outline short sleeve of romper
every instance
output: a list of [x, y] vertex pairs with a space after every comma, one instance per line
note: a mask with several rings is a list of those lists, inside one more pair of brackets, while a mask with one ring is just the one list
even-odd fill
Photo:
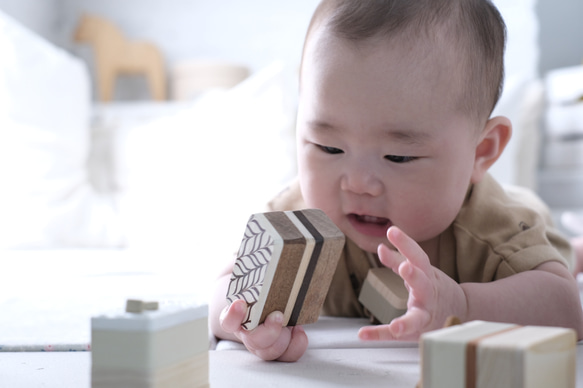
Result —
[[440, 237], [440, 269], [458, 282], [488, 282], [504, 278], [520, 272], [530, 270], [545, 262], [554, 261], [562, 263], [569, 268], [573, 265], [574, 257], [569, 242], [559, 234], [553, 226], [549, 210], [535, 194], [528, 190], [514, 187], [503, 188], [490, 175], [486, 175], [483, 181], [473, 186], [468, 193], [465, 203], [454, 222]]

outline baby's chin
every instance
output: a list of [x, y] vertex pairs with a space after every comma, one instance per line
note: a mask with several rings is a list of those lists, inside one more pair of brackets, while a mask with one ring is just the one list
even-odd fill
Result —
[[361, 249], [364, 251], [374, 254], [377, 254], [377, 251], [380, 244], [386, 245], [392, 248], [392, 246], [386, 237], [382, 238], [377, 237], [375, 238], [369, 236], [365, 236], [352, 230], [345, 232], [346, 237], [349, 239]]

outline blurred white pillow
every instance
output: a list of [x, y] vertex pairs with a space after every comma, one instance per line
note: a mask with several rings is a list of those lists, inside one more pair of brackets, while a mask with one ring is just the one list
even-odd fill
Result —
[[247, 219], [252, 212], [263, 211], [267, 200], [296, 175], [295, 148], [295, 121], [297, 101], [297, 74], [280, 63], [275, 63], [253, 75], [234, 88], [226, 91], [213, 91], [198, 100], [193, 107], [171, 116], [131, 129], [116, 154], [119, 186], [123, 188], [122, 211], [128, 232], [128, 248], [163, 251], [167, 261], [170, 251], [180, 251], [180, 256], [199, 257], [212, 266], [219, 258], [227, 259], [238, 247]]
[[494, 0], [507, 26], [507, 43], [504, 62], [505, 66], [505, 81], [502, 95], [494, 111], [493, 116], [502, 115], [508, 117], [512, 121], [513, 129], [513, 136], [499, 160], [494, 164], [490, 170], [497, 180], [505, 184], [525, 186], [531, 188], [535, 188], [539, 154], [540, 131], [539, 124], [543, 108], [543, 88], [538, 75], [539, 51], [538, 39], [539, 25], [536, 12], [536, 0]]
[[[580, 139], [583, 134], [583, 103], [581, 99], [583, 98], [583, 65], [577, 66], [555, 69], [546, 73], [545, 82], [546, 99], [548, 104], [545, 116], [545, 122], [546, 134], [550, 140], [555, 142], [560, 141], [566, 143], [562, 146], [568, 147], [567, 142], [573, 143], [573, 139]], [[559, 162], [562, 155], [557, 155]], [[548, 162], [553, 163], [558, 161], [552, 160]]]
[[82, 62], [34, 34], [0, 11], [0, 103], [0, 185], [0, 248], [49, 248], [71, 246], [108, 246], [120, 244], [121, 235], [115, 223], [113, 211], [106, 198], [98, 197], [88, 184], [86, 165], [89, 149], [90, 82], [88, 73]]
[[557, 106], [566, 106], [576, 104], [583, 96], [583, 65], [579, 65], [575, 66], [567, 67], [552, 70], [547, 73], [545, 77], [546, 97], [549, 104]]

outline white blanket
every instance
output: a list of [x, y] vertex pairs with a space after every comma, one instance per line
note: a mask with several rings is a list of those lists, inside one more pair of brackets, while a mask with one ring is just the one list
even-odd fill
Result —
[[[49, 351], [90, 350], [90, 318], [100, 314], [124, 311], [127, 298], [156, 300], [164, 304], [201, 304], [208, 303], [214, 276], [208, 269], [197, 271], [179, 258], [165, 260], [151, 259], [139, 253], [126, 250], [56, 250], [52, 251], [0, 251], [3, 262], [9, 263], [0, 283], [0, 351]], [[417, 345], [410, 343], [388, 343], [360, 342], [356, 336], [359, 327], [368, 324], [367, 319], [354, 319], [321, 317], [318, 323], [304, 327], [310, 339], [310, 348], [324, 349], [374, 347], [408, 347]], [[217, 350], [233, 350], [242, 349], [242, 345], [222, 340], [217, 346]], [[583, 292], [583, 277], [579, 277], [579, 287]]]

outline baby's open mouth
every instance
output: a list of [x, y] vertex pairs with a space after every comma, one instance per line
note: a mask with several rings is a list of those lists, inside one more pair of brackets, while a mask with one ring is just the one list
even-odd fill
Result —
[[366, 235], [376, 237], [385, 237], [387, 230], [391, 225], [390, 219], [386, 218], [367, 215], [349, 214], [348, 219], [353, 227], [360, 233]]
[[366, 223], [370, 223], [380, 225], [385, 225], [389, 223], [389, 219], [385, 218], [366, 215], [357, 215], [355, 214], [354, 216], [358, 222]]

